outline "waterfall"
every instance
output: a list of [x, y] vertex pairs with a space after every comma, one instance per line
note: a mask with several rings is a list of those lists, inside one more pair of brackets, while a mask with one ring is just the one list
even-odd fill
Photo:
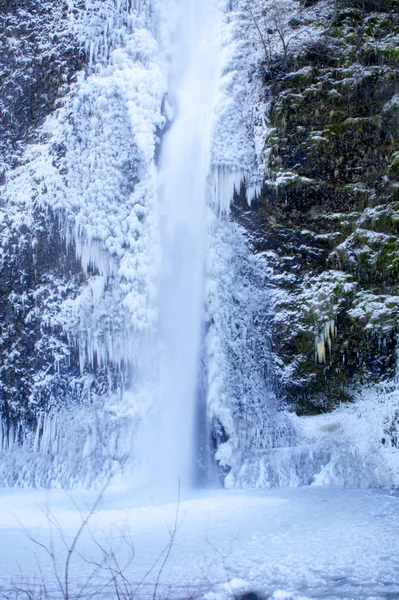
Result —
[[193, 484], [195, 461], [195, 420], [198, 397], [201, 336], [204, 310], [204, 278], [206, 243], [206, 208], [209, 186], [209, 174], [214, 95], [217, 87], [220, 38], [215, 30], [218, 14], [212, 1], [190, 0], [184, 4], [184, 12], [176, 37], [170, 81], [169, 99], [176, 116], [170, 130], [165, 136], [160, 160], [159, 189], [163, 259], [159, 301], [160, 311], [160, 341], [161, 345], [160, 386], [159, 471], [162, 484], [176, 486], [179, 478], [183, 486]]
[[[243, 320], [249, 306], [244, 300], [239, 309], [232, 287], [241, 267], [233, 274], [230, 254], [239, 256], [240, 235], [233, 231], [227, 218], [232, 197], [245, 182], [248, 202], [256, 194], [255, 145], [248, 142], [251, 118], [246, 86], [247, 74], [236, 57], [243, 55], [235, 36], [234, 12], [230, 1], [163, 0], [71, 3], [68, 14], [69, 27], [88, 53], [87, 71], [80, 73], [57, 110], [45, 120], [37, 143], [27, 148], [23, 164], [9, 175], [6, 194], [9, 207], [11, 243], [24, 215], [30, 228], [37, 229], [35, 207], [54, 216], [69, 254], [75, 257], [76, 283], [53, 277], [56, 298], [43, 312], [43, 340], [51, 361], [59, 340], [48, 339], [49, 326], [66, 337], [56, 358], [63, 361], [65, 374], [49, 376], [47, 364], [35, 375], [33, 401], [26, 399], [26, 408], [32, 410], [33, 430], [24, 424], [2, 440], [8, 455], [1, 461], [0, 480], [19, 485], [92, 486], [123, 465], [122, 483], [138, 488], [155, 482], [163, 486], [190, 485], [195, 477], [199, 446], [204, 447], [215, 422], [233, 441], [235, 434], [234, 411], [231, 407], [231, 382], [240, 379], [240, 369], [225, 339], [234, 344], [238, 329], [230, 317], [234, 309]], [[47, 297], [47, 286], [39, 286], [36, 293]], [[245, 369], [252, 380], [252, 366]], [[51, 405], [45, 394], [51, 390]]]
[[[198, 478], [198, 451], [212, 435], [213, 457], [227, 487], [265, 487], [287, 485], [382, 485], [399, 480], [397, 390], [373, 389], [355, 404], [343, 406], [330, 414], [302, 418], [285, 411], [273, 386], [275, 367], [270, 323], [274, 318], [276, 292], [269, 283], [270, 253], [256, 250], [262, 223], [253, 212], [254, 229], [245, 230], [228, 215], [234, 194], [250, 203], [260, 193], [268, 162], [268, 103], [260, 70], [255, 72], [252, 40], [245, 35], [237, 3], [223, 0], [68, 0], [67, 29], [87, 52], [86, 70], [78, 73], [24, 152], [21, 163], [8, 172], [2, 194], [6, 210], [1, 212], [3, 272], [20, 272], [22, 278], [7, 300], [12, 320], [2, 324], [2, 337], [8, 348], [6, 372], [0, 393], [0, 485], [59, 487], [93, 487], [117, 471], [124, 486], [139, 488], [153, 485], [176, 490], [178, 480], [187, 488]], [[15, 267], [33, 251], [30, 277]], [[330, 343], [335, 330], [332, 321], [325, 324], [324, 341]], [[281, 377], [290, 378], [290, 370], [280, 363]], [[22, 394], [16, 384], [25, 379]]]

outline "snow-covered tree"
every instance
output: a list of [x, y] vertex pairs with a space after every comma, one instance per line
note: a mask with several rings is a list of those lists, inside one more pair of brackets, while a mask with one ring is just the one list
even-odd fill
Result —
[[291, 0], [238, 0], [237, 8], [242, 14], [241, 24], [246, 31], [252, 31], [254, 37], [257, 41], [257, 45], [261, 46], [265, 62], [269, 64], [280, 56], [285, 63], [289, 52], [292, 48], [294, 43], [303, 32], [302, 24], [298, 17], [301, 8]]

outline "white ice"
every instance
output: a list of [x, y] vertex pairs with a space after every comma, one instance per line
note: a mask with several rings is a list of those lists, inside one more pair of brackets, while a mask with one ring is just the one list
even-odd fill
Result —
[[[294, 600], [309, 598], [348, 599], [367, 599], [398, 598], [399, 591], [399, 496], [388, 490], [367, 491], [346, 489], [303, 488], [254, 492], [231, 492], [217, 490], [182, 498], [179, 508], [180, 526], [170, 555], [160, 579], [159, 598], [171, 600], [194, 598], [208, 600], [236, 600], [247, 591], [255, 591], [263, 598], [284, 598]], [[75, 492], [70, 497], [62, 491], [2, 490], [0, 494], [0, 591], [13, 599], [13, 584], [25, 589], [39, 573], [35, 552], [53, 600], [57, 599], [52, 565], [40, 547], [31, 542], [22, 530], [22, 524], [39, 543], [49, 544], [48, 522], [40, 506], [50, 508], [66, 539], [71, 540], [82, 521], [74, 503], [84, 509], [95, 500], [95, 492]], [[103, 545], [113, 536], [114, 549], [122, 565], [127, 553], [127, 545], [121, 542], [121, 532], [130, 532], [136, 556], [126, 574], [133, 588], [140, 582], [169, 540], [168, 526], [172, 527], [175, 517], [176, 503], [173, 497], [158, 505], [154, 499], [108, 491], [90, 522], [90, 535], [87, 530], [77, 548], [86, 560], [98, 558], [98, 548], [92, 539]], [[100, 589], [108, 574], [100, 572], [81, 596], [86, 600], [94, 590], [96, 599], [112, 599], [116, 597], [112, 589]], [[71, 564], [71, 579], [74, 591], [88, 577], [91, 567], [75, 554]], [[159, 568], [159, 561], [137, 590], [135, 598], [142, 600], [152, 597]], [[61, 568], [66, 555], [59, 536], [53, 527], [54, 547]]]

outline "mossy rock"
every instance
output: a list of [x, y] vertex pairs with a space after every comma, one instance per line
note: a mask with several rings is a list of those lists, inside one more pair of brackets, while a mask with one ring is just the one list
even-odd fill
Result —
[[[302, 48], [296, 56], [290, 57], [283, 70], [270, 70], [267, 93], [271, 103], [268, 146], [271, 150], [268, 178], [258, 199], [248, 208], [242, 196], [236, 195], [232, 216], [244, 226], [253, 251], [269, 255], [267, 285], [278, 292], [274, 297], [276, 314], [286, 314], [286, 320], [271, 316], [272, 341], [276, 370], [280, 375], [281, 395], [299, 414], [312, 414], [333, 409], [339, 402], [350, 400], [359, 385], [393, 377], [396, 363], [395, 352], [399, 327], [399, 201], [399, 104], [397, 97], [399, 82], [398, 53], [396, 39], [399, 29], [399, 13], [397, 0], [344, 0], [335, 5], [324, 35]], [[325, 363], [315, 360], [316, 341], [324, 327], [333, 319], [337, 334], [325, 351]]]

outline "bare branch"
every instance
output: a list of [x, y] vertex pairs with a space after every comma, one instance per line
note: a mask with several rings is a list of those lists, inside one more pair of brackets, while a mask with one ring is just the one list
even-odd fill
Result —
[[177, 530], [181, 523], [179, 523], [180, 496], [180, 478], [178, 484], [178, 493], [174, 526], [174, 527], [170, 536], [169, 544], [168, 544], [165, 557], [163, 561], [159, 570], [154, 590], [153, 596], [153, 600], [156, 600], [157, 589], [158, 589], [160, 579], [163, 571], [168, 559], [173, 546]]
[[98, 506], [103, 498], [105, 492], [108, 487], [110, 482], [110, 478], [108, 478], [105, 484], [101, 490], [85, 519], [82, 521], [81, 525], [76, 534], [69, 549], [65, 565], [64, 575], [65, 587], [65, 600], [69, 600], [69, 576], [70, 562], [78, 542], [83, 532], [96, 510]]

